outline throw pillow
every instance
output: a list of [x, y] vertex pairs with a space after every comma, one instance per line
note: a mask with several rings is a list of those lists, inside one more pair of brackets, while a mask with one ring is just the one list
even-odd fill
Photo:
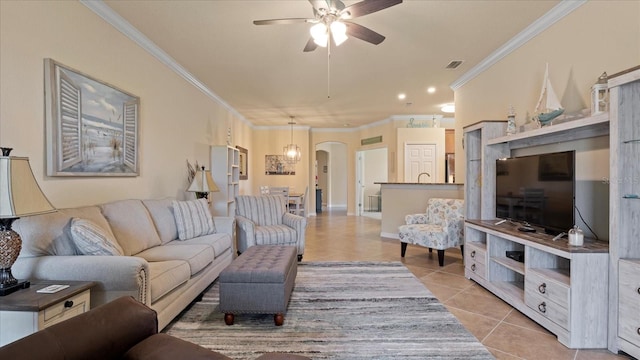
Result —
[[206, 199], [196, 199], [198, 200], [184, 201], [173, 201], [174, 215], [178, 231], [178, 236], [180, 240], [187, 240], [199, 236], [211, 234], [216, 232], [215, 226], [210, 212], [208, 206]]
[[86, 219], [78, 218], [72, 218], [70, 229], [72, 239], [79, 253], [83, 255], [123, 255], [123, 250], [112, 235], [107, 232], [94, 222]]

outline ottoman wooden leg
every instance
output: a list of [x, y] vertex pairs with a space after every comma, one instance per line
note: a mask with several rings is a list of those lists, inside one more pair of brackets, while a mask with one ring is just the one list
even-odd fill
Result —
[[229, 313], [225, 313], [224, 320], [226, 325], [233, 325], [234, 323], [234, 314]]
[[284, 315], [279, 313], [274, 315], [274, 320], [275, 326], [282, 326], [284, 322]]

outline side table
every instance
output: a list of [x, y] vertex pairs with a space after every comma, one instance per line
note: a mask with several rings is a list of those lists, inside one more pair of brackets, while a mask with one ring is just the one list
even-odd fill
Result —
[[[54, 324], [65, 320], [90, 310], [90, 289], [97, 283], [80, 281], [32, 281], [29, 288], [20, 290], [0, 298], [0, 346], [3, 346]], [[53, 294], [37, 293], [36, 291], [52, 284], [60, 284], [69, 285], [69, 287]]]

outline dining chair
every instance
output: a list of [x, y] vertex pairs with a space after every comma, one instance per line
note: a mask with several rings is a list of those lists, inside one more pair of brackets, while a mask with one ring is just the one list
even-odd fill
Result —
[[269, 186], [260, 186], [260, 194], [263, 195], [269, 195], [270, 191]]
[[283, 187], [271, 186], [273, 187], [269, 187], [269, 194], [272, 195], [282, 195], [285, 199], [285, 203], [288, 210], [288, 205], [290, 200], [289, 195], [289, 187]]
[[303, 195], [299, 196], [294, 197], [296, 198], [290, 196], [289, 207], [289, 212], [294, 214], [299, 215], [304, 217], [306, 212], [305, 211], [306, 207], [305, 204], [307, 199], [308, 193], [308, 186], [307, 186]]

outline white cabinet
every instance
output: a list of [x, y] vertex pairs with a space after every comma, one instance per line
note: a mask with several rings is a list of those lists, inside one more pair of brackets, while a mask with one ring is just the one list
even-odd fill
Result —
[[[609, 79], [610, 97], [610, 222], [609, 231], [611, 260], [609, 274], [610, 291], [609, 332], [609, 350], [613, 351], [622, 350], [640, 359], [640, 354], [638, 340], [640, 336], [637, 332], [640, 296], [632, 296], [629, 286], [640, 277], [640, 266], [631, 266], [632, 262], [619, 262], [619, 259], [640, 260], [640, 162], [638, 158], [640, 151], [640, 66], [633, 69], [612, 75]], [[636, 311], [631, 314], [627, 310]], [[635, 300], [634, 304], [628, 303]]]
[[210, 155], [212, 176], [214, 181], [218, 187], [220, 191], [211, 193], [212, 203], [212, 214], [215, 216], [235, 216], [235, 198], [239, 193], [239, 177], [240, 173], [239, 162], [239, 150], [229, 146], [212, 146]]
[[[521, 233], [509, 222], [497, 225], [495, 196], [496, 178], [496, 159], [504, 157], [511, 157], [512, 150], [608, 135], [609, 131], [609, 114], [605, 113], [556, 125], [536, 129], [513, 135], [505, 135], [504, 123], [493, 121], [485, 121], [464, 128], [467, 173], [465, 183], [466, 224], [465, 229], [465, 246], [473, 252], [465, 251], [465, 276], [475, 281], [556, 335], [561, 343], [571, 348], [603, 348], [609, 345], [608, 332], [609, 284], [609, 264], [608, 243], [590, 241], [583, 247], [570, 247], [565, 239], [553, 241], [552, 236], [542, 233]], [[524, 262], [515, 260], [506, 253], [513, 252], [524, 257]]]
[[487, 120], [464, 127], [463, 131], [464, 135], [463, 145], [465, 149], [466, 161], [465, 197], [465, 217], [472, 219], [492, 219], [495, 215], [495, 167], [495, 160], [507, 156], [503, 147], [496, 146], [492, 147], [486, 146], [488, 141], [504, 134], [506, 130], [506, 120]]
[[[607, 346], [608, 266], [608, 254], [607, 243], [587, 240], [582, 247], [569, 246], [567, 239], [553, 240], [553, 236], [541, 233], [523, 234], [517, 230], [517, 226], [506, 223], [495, 225], [495, 221], [467, 220], [465, 224], [465, 276], [475, 281], [556, 335], [561, 343], [570, 348], [603, 348]], [[524, 256], [522, 262], [507, 256], [507, 252], [515, 252]]]

